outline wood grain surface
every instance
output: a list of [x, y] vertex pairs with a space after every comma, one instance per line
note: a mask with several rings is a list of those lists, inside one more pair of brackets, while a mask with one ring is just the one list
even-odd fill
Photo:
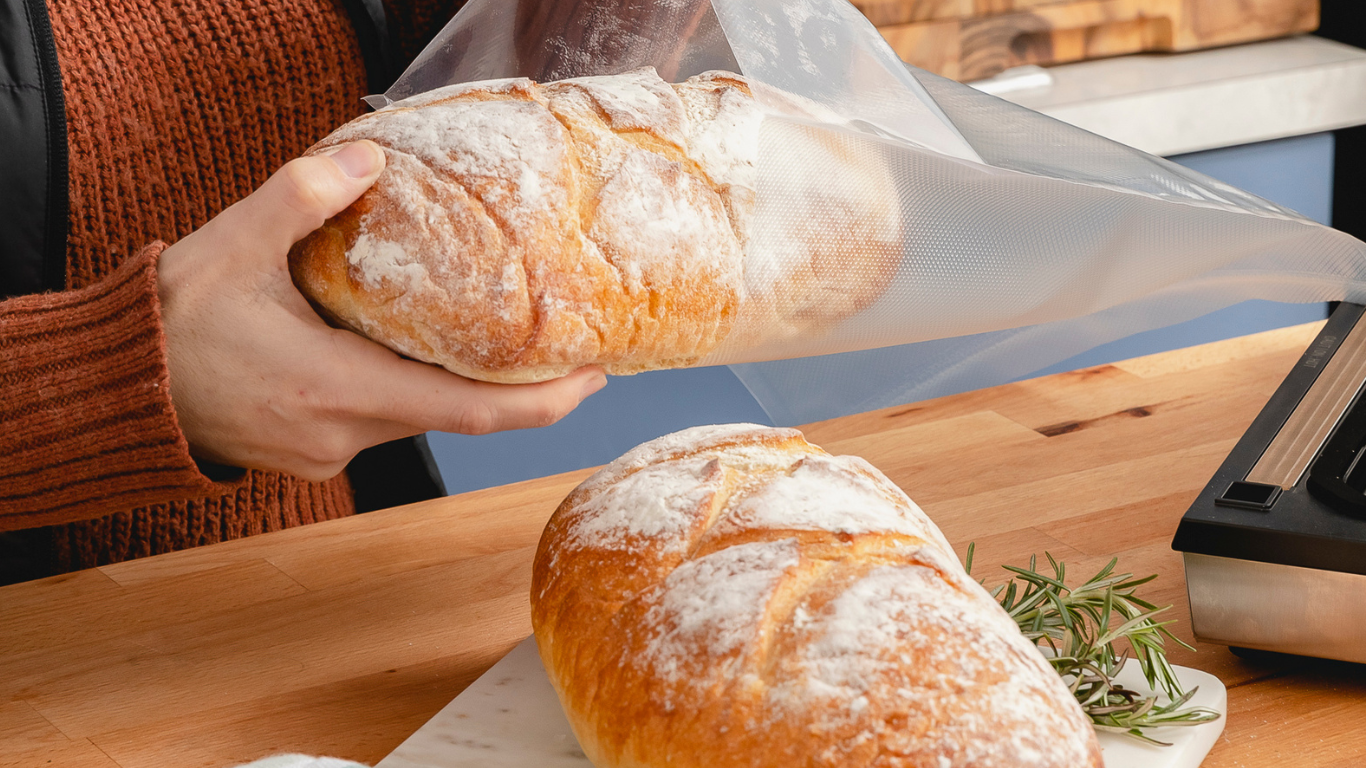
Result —
[[911, 64], [945, 76], [967, 81], [988, 77], [1010, 67], [1031, 64], [1054, 64], [1143, 52], [1178, 52], [1241, 43], [1313, 31], [1319, 24], [1319, 0], [857, 0], [853, 3], [875, 23], [898, 55]]
[[[372, 763], [382, 758], [529, 632], [528, 590], [533, 549], [546, 518], [587, 471], [567, 474], [0, 589], [0, 766], [219, 767], [281, 751], [333, 754]], [[1171, 533], [1185, 510], [1318, 330], [1310, 325], [809, 425], [807, 435], [833, 452], [858, 453], [884, 470], [934, 517], [960, 552], [977, 542], [977, 572], [994, 582], [1000, 563], [1021, 563], [1046, 549], [1079, 574], [1118, 556], [1123, 570], [1159, 574], [1151, 599], [1176, 604], [1177, 634], [1190, 639], [1180, 555], [1170, 550]], [[1243, 661], [1220, 647], [1199, 646], [1197, 653], [1174, 651], [1175, 662], [1213, 672], [1229, 686], [1230, 712], [1226, 731], [1205, 766], [1360, 766], [1366, 756], [1366, 673], [1358, 666], [1284, 658]]]

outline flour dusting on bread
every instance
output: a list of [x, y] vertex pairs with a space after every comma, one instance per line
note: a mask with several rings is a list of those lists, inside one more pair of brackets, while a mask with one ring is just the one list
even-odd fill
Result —
[[890, 484], [882, 484], [853, 458], [813, 455], [799, 460], [786, 472], [775, 476], [752, 492], [744, 495], [724, 520], [724, 524], [744, 529], [822, 530], [843, 534], [884, 533], [909, 535], [930, 541], [934, 527], [919, 509]]
[[653, 69], [641, 69], [618, 75], [585, 77], [559, 81], [559, 86], [580, 89], [588, 94], [608, 118], [608, 125], [615, 131], [649, 131], [658, 133], [663, 139], [682, 149], [687, 147], [687, 136], [690, 131], [681, 101], [673, 88], [658, 77]]
[[720, 488], [722, 474], [714, 460], [704, 457], [692, 457], [645, 468], [612, 485], [586, 501], [578, 508], [572, 531], [576, 546], [595, 548], [617, 548], [627, 546], [646, 546], [655, 542], [671, 550], [687, 548], [685, 532], [698, 524], [707, 511], [703, 506]]
[[737, 668], [735, 656], [757, 644], [761, 624], [784, 576], [800, 563], [800, 550], [795, 540], [788, 540], [737, 545], [679, 565], [660, 586], [656, 601], [646, 619], [652, 634], [641, 662], [652, 664], [660, 678], [673, 684], [706, 683]]

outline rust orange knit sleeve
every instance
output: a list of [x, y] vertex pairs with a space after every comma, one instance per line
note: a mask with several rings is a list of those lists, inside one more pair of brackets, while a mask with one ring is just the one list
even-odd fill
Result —
[[79, 290], [19, 297], [0, 303], [0, 530], [71, 522], [165, 501], [203, 495], [216, 487], [195, 466], [171, 405], [157, 291], [156, 262], [165, 245], [155, 243], [102, 280]]

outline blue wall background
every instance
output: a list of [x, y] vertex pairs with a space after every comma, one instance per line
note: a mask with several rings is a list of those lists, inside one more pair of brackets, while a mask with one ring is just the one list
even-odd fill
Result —
[[[727, 367], [652, 372], [630, 377], [613, 377], [605, 388], [556, 425], [540, 429], [474, 437], [431, 432], [428, 438], [449, 492], [453, 494], [607, 463], [639, 443], [689, 426], [740, 421], [773, 424], [755, 400]], [[1172, 160], [1268, 199], [1324, 223], [1331, 223], [1334, 149], [1332, 134], [1321, 134], [1179, 156]], [[1034, 375], [1075, 369], [1324, 318], [1324, 305], [1293, 305], [1254, 301], [1228, 308], [1187, 323], [1131, 336], [1084, 353]], [[985, 380], [966, 388], [973, 389], [1003, 383]]]

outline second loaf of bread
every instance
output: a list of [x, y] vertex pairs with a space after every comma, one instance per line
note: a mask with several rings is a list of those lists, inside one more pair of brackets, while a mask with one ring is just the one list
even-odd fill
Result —
[[581, 746], [597, 768], [794, 768], [1101, 768], [1100, 752], [1090, 724], [1060, 678], [988, 593], [965, 573], [938, 528], [893, 484], [861, 458], [828, 455], [793, 430], [732, 425], [691, 429], [640, 446], [587, 479], [557, 509], [540, 541], [533, 573], [532, 618], [540, 654]]
[[[817, 333], [871, 304], [884, 290], [898, 263], [900, 233], [894, 199], [885, 181], [849, 163], [849, 173], [813, 181], [810, 190], [784, 190], [795, 203], [792, 231], [766, 236], [765, 253], [752, 254], [761, 122], [765, 118], [747, 81], [729, 73], [709, 73], [672, 86], [649, 70], [541, 84], [517, 79], [450, 86], [407, 99], [350, 122], [310, 150], [312, 154], [346, 142], [369, 138], [385, 149], [388, 165], [370, 192], [292, 249], [291, 272], [302, 292], [331, 319], [412, 357], [482, 380], [513, 383], [547, 380], [592, 363], [618, 374], [695, 364], [727, 340], [749, 344], [778, 335]], [[796, 156], [818, 151], [842, 163], [840, 142], [815, 135], [807, 146], [788, 147]], [[792, 113], [809, 118], [814, 106], [788, 98]]]

